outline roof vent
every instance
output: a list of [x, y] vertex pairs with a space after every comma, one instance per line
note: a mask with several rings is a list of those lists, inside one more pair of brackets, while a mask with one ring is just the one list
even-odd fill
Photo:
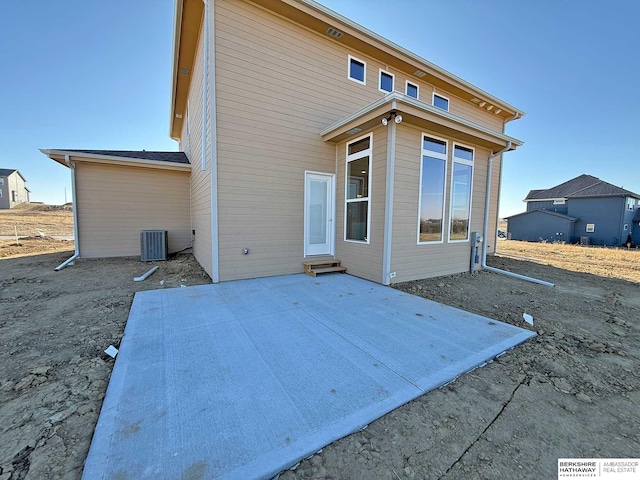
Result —
[[185, 75], [185, 76], [190, 74], [190, 69], [185, 67], [181, 67], [183, 68], [180, 68], [180, 74]]
[[345, 132], [349, 135], [352, 135], [358, 133], [362, 131], [362, 128], [356, 127], [355, 127]]
[[330, 27], [326, 30], [326, 34], [327, 34], [337, 39], [339, 39], [343, 36], [343, 32], [340, 31], [332, 27]]
[[420, 78], [424, 77], [426, 74], [427, 73], [419, 69], [414, 72], [414, 75]]

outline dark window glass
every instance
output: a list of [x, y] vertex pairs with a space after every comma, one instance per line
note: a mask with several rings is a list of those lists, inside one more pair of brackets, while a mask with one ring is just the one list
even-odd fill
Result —
[[446, 142], [441, 140], [435, 139], [425, 136], [423, 138], [423, 149], [435, 152], [437, 153], [446, 154]]
[[348, 155], [351, 155], [367, 149], [370, 147], [370, 136], [356, 142], [349, 144], [348, 151]]
[[452, 175], [452, 197], [450, 227], [450, 240], [467, 240], [469, 231], [469, 220], [471, 192], [472, 166], [458, 163], [454, 163]]
[[409, 96], [417, 99], [418, 97], [418, 87], [415, 85], [408, 83], [407, 85], [406, 94]]
[[455, 146], [454, 151], [454, 155], [456, 158], [465, 159], [463, 160], [473, 161], [473, 150], [463, 147], [459, 146]]
[[354, 59], [351, 59], [350, 64], [350, 74], [349, 72], [350, 77], [356, 80], [363, 82], [365, 81], [365, 64]]
[[355, 202], [347, 203], [346, 222], [346, 240], [367, 241], [367, 225], [368, 203], [366, 200], [361, 202]]
[[450, 101], [445, 98], [438, 95], [434, 95], [433, 100], [433, 105], [437, 107], [447, 111], [449, 110], [449, 102]]
[[388, 92], [392, 92], [393, 90], [393, 77], [389, 74], [382, 72], [381, 71], [380, 82], [380, 89]]
[[352, 161], [347, 164], [347, 199], [351, 199], [364, 198], [368, 197], [369, 157], [368, 156]]

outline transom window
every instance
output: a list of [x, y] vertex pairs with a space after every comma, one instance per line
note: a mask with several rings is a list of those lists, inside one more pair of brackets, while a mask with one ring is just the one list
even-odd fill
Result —
[[422, 153], [420, 175], [418, 242], [419, 244], [430, 243], [441, 243], [443, 239], [444, 206], [447, 153], [448, 146], [447, 141], [423, 134], [422, 139]]
[[370, 200], [372, 140], [372, 133], [348, 143], [347, 142], [346, 163], [345, 194], [345, 216], [344, 237], [345, 241], [369, 243], [369, 236]]
[[366, 62], [363, 61], [349, 55], [349, 65], [348, 78], [356, 82], [366, 85]]
[[406, 89], [405, 91], [406, 95], [414, 98], [418, 99], [419, 93], [419, 86], [408, 81], [406, 83]]
[[474, 149], [454, 143], [453, 154], [453, 163], [451, 181], [450, 215], [449, 226], [449, 241], [467, 241], [469, 238], [469, 227], [471, 215], [471, 206], [474, 156]]
[[433, 105], [444, 110], [449, 111], [449, 98], [445, 97], [442, 95], [434, 93], [433, 96]]
[[379, 90], [386, 92], [392, 92], [394, 88], [394, 75], [381, 69], [380, 68]]

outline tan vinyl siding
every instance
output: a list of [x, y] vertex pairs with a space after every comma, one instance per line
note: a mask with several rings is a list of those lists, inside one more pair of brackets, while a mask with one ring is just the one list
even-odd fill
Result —
[[[417, 244], [418, 209], [421, 153], [421, 135], [423, 131], [401, 123], [397, 135], [393, 230], [391, 272], [396, 272], [394, 283], [422, 278], [458, 273], [468, 271], [470, 260], [470, 242], [447, 242], [449, 215], [452, 165], [451, 158], [453, 146], [453, 140], [448, 138], [447, 176], [445, 186], [445, 207], [444, 244]], [[470, 231], [482, 231], [483, 225], [487, 167], [489, 150], [475, 147], [472, 194], [471, 224]], [[497, 208], [497, 184], [492, 196], [492, 208]]]
[[170, 253], [190, 246], [189, 199], [189, 173], [145, 168], [77, 163], [76, 168], [76, 201], [78, 209], [79, 240], [81, 257], [85, 258], [140, 255], [140, 230], [168, 230], [169, 248]]
[[212, 247], [211, 210], [211, 178], [210, 161], [211, 157], [210, 144], [207, 145], [207, 153], [205, 161], [205, 170], [202, 170], [202, 134], [203, 82], [203, 39], [201, 34], [194, 63], [188, 99], [186, 117], [183, 124], [182, 140], [181, 145], [190, 161], [192, 169], [190, 182], [191, 194], [191, 222], [192, 228], [195, 232], [193, 247], [193, 252], [195, 257], [207, 273], [212, 277]]
[[[366, 244], [344, 240], [346, 159], [346, 142], [338, 143], [338, 167], [336, 193], [336, 256], [342, 260], [342, 265], [348, 268], [348, 273], [356, 276], [380, 283], [382, 282], [382, 261], [383, 253], [386, 187], [386, 176], [388, 127], [379, 127], [373, 131], [373, 151], [371, 169], [372, 178], [370, 196], [370, 243]], [[356, 138], [363, 136], [359, 133]]]

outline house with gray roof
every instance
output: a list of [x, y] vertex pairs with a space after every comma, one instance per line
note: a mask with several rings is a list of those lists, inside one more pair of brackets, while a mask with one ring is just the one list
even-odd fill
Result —
[[0, 168], [0, 209], [7, 209], [12, 208], [22, 203], [28, 203], [30, 191], [26, 186], [26, 180], [17, 169], [6, 169]]
[[584, 174], [549, 189], [531, 190], [524, 200], [527, 206], [525, 212], [507, 218], [508, 222], [508, 236], [514, 240], [537, 241], [564, 241], [574, 243], [578, 242], [594, 245], [607, 245], [612, 246], [625, 244], [631, 235], [635, 244], [640, 244], [640, 195], [611, 184], [591, 175]]

